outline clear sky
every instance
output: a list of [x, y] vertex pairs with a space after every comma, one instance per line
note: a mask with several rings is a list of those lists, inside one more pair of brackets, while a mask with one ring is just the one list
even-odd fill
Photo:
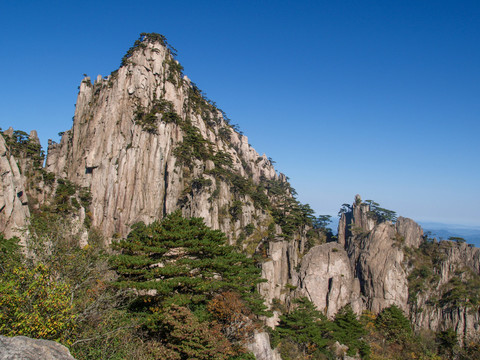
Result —
[[122, 57], [141, 32], [163, 33], [177, 50], [186, 74], [239, 125], [257, 151], [273, 158], [278, 170], [289, 176], [302, 202], [309, 203], [317, 213], [335, 215], [342, 203], [351, 202], [357, 193], [403, 215], [417, 220], [480, 225], [480, 1], [408, 1], [244, 1], [31, 1], [17, 0], [0, 2], [0, 39], [2, 79], [0, 89], [0, 128], [12, 127], [26, 131], [36, 128], [45, 147], [48, 137], [58, 141], [58, 133], [71, 127], [78, 86], [83, 76], [107, 75], [118, 67]]

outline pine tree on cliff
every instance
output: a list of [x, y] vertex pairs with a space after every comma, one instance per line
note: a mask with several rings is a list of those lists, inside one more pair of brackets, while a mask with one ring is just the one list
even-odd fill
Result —
[[146, 304], [147, 313], [153, 313], [170, 304], [187, 306], [193, 309], [204, 308], [206, 302], [219, 293], [231, 290], [239, 293], [252, 311], [258, 314], [263, 313], [264, 308], [262, 299], [256, 290], [256, 285], [263, 281], [260, 277], [260, 270], [255, 264], [254, 260], [236, 251], [232, 246], [226, 245], [226, 236], [218, 230], [213, 230], [206, 226], [201, 218], [183, 218], [179, 210], [167, 216], [161, 222], [157, 221], [149, 225], [137, 222], [126, 239], [120, 241], [114, 247], [121, 252], [111, 258], [111, 264], [119, 275], [116, 285], [123, 288], [136, 289], [140, 295], [140, 303]]

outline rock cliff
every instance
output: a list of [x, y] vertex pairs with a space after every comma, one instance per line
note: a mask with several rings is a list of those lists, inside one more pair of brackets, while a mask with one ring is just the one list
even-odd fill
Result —
[[389, 211], [378, 207], [375, 203], [364, 203], [358, 196], [353, 205], [347, 207], [340, 220], [338, 242], [343, 245], [351, 263], [353, 276], [359, 281], [363, 308], [377, 313], [390, 305], [395, 304], [409, 314], [413, 324], [417, 327], [437, 331], [451, 328], [455, 329], [461, 342], [471, 338], [478, 338], [480, 304], [478, 300], [480, 286], [480, 249], [461, 243], [446, 241], [439, 242], [424, 235], [422, 228], [411, 219], [400, 217], [393, 223], [385, 218]]
[[21, 173], [15, 158], [12, 153], [10, 148], [5, 141], [4, 137], [0, 134], [0, 169], [1, 175], [0, 198], [0, 231], [8, 238], [16, 235], [20, 238], [24, 238], [24, 232], [28, 224], [29, 216], [28, 200], [26, 192], [26, 177]]
[[256, 229], [264, 229], [270, 220], [267, 214], [255, 204], [254, 195], [263, 196], [250, 192], [260, 183], [260, 179], [277, 180], [278, 176], [266, 156], [260, 156], [248, 143], [248, 139], [234, 130], [216, 107], [205, 99], [199, 89], [186, 77], [182, 76], [181, 67], [174, 59], [165, 42], [161, 38], [147, 37], [131, 49], [130, 55], [119, 70], [104, 78], [99, 76], [92, 85], [88, 77], [81, 82], [72, 129], [65, 132], [59, 144], [51, 144], [48, 149], [47, 170], [78, 185], [90, 187], [92, 195], [92, 225], [102, 229], [106, 235], [124, 236], [129, 230], [129, 226], [138, 221], [151, 222], [180, 207], [185, 215], [203, 217], [209, 226], [226, 232], [232, 240], [240, 236], [244, 227], [251, 223]]
[[[376, 313], [393, 304], [403, 309], [417, 327], [437, 330], [454, 327], [464, 340], [477, 335], [479, 323], [480, 251], [464, 244], [429, 240], [413, 220], [401, 217], [371, 201], [364, 201], [357, 195], [353, 204], [342, 206], [337, 241], [325, 243], [312, 226], [312, 210], [297, 201], [286, 177], [276, 172], [270, 160], [264, 155], [260, 156], [248, 143], [248, 138], [236, 130], [222, 111], [185, 76], [164, 38], [155, 34], [143, 35], [127, 53], [119, 69], [106, 77], [98, 76], [93, 83], [87, 76], [80, 85], [72, 129], [64, 132], [59, 144], [49, 142], [45, 169], [37, 163], [42, 156], [34, 132], [28, 138], [30, 157], [13, 153], [0, 135], [0, 167], [2, 171], [2, 186], [0, 196], [0, 231], [11, 237], [29, 222], [26, 192], [38, 204], [56, 206], [67, 212], [75, 208], [71, 216], [78, 224], [79, 232], [85, 231], [80, 224], [100, 229], [108, 239], [124, 237], [136, 221], [152, 222], [177, 209], [181, 209], [184, 215], [204, 218], [207, 225], [226, 233], [230, 242], [251, 255], [256, 254], [262, 258], [262, 276], [268, 281], [260, 285], [260, 291], [276, 315], [266, 322], [275, 327], [281, 308], [290, 307], [293, 297], [306, 296], [331, 319], [341, 307], [350, 304], [357, 314], [367, 309]], [[252, 347], [259, 358], [276, 358], [269, 350], [265, 333], [259, 333]]]

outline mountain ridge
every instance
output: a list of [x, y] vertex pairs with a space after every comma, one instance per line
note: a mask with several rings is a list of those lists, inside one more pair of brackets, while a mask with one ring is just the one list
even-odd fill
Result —
[[[474, 298], [459, 297], [452, 293], [456, 286], [464, 291], [474, 290], [480, 270], [480, 250], [451, 242], [438, 242], [429, 238], [413, 220], [401, 217], [371, 201], [363, 202], [358, 194], [352, 205], [343, 204], [336, 240], [325, 228], [318, 225], [310, 207], [299, 202], [285, 175], [276, 172], [270, 159], [257, 153], [248, 142], [248, 138], [231, 125], [225, 114], [184, 75], [164, 37], [157, 34], [143, 34], [123, 58], [121, 67], [106, 77], [98, 76], [93, 84], [88, 76], [81, 81], [72, 129], [63, 132], [60, 143], [49, 142], [45, 167], [27, 160], [31, 153], [16, 153], [6, 148], [1, 170], [18, 175], [5, 200], [17, 205], [20, 198], [24, 209], [27, 204], [36, 212], [47, 206], [73, 219], [82, 246], [88, 246], [91, 229], [102, 231], [106, 244], [127, 236], [131, 225], [139, 221], [149, 224], [179, 209], [185, 217], [202, 217], [207, 225], [226, 234], [230, 244], [251, 256], [258, 256], [264, 282], [257, 287], [275, 316], [264, 320], [272, 328], [279, 325], [281, 315], [293, 309], [296, 298], [306, 297], [331, 319], [348, 303], [357, 315], [367, 310], [376, 314], [392, 306], [399, 306], [417, 327], [439, 332], [453, 327], [463, 343], [478, 336], [479, 305]], [[9, 130], [3, 133], [7, 140], [18, 133]], [[20, 215], [23, 225], [28, 224], [29, 214]], [[35, 142], [33, 132], [25, 141], [29, 144]], [[0, 221], [4, 228], [13, 229], [8, 221]], [[273, 358], [272, 351], [257, 358]], [[262, 334], [263, 343], [268, 341]]]

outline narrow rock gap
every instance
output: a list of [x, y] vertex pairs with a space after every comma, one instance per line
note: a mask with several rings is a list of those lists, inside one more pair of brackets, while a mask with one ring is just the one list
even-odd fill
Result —
[[167, 197], [168, 179], [168, 162], [165, 158], [164, 178], [164, 188], [163, 207], [163, 216], [166, 216], [167, 214], [167, 205], [166, 207]]

